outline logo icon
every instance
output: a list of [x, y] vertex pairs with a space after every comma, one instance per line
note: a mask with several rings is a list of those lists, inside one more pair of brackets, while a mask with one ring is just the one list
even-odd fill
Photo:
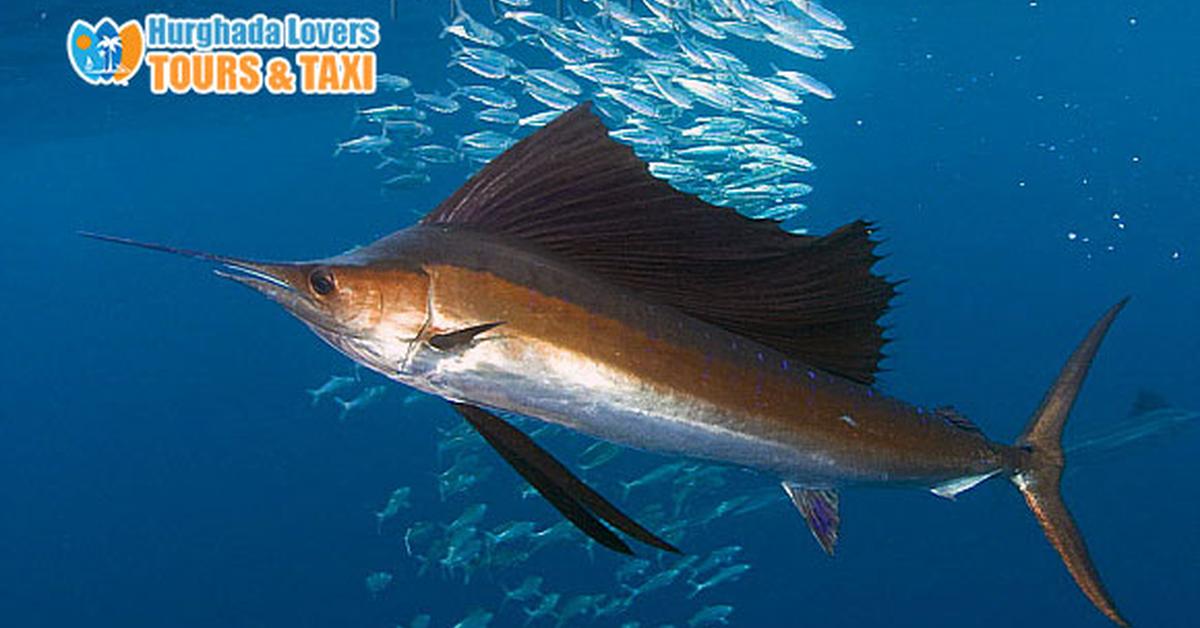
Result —
[[136, 20], [131, 20], [118, 27], [112, 18], [104, 17], [94, 25], [82, 20], [76, 20], [69, 30], [66, 43], [68, 56], [75, 71], [83, 80], [93, 85], [125, 85], [142, 65], [144, 53], [144, 38], [142, 28]]

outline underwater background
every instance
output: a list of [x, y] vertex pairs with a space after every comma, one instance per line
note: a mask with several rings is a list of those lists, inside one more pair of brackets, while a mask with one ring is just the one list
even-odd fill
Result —
[[[377, 170], [378, 155], [333, 152], [338, 143], [374, 132], [355, 110], [454, 91], [448, 83], [487, 83], [448, 65], [456, 36], [438, 37], [452, 13], [443, 1], [351, 2], [33, 2], [0, 6], [0, 234], [0, 330], [0, 623], [10, 626], [408, 626], [428, 614], [432, 625], [521, 625], [552, 594], [558, 614], [535, 617], [529, 625], [705, 625], [704, 609], [734, 625], [1103, 626], [1007, 481], [989, 481], [952, 502], [912, 490], [849, 489], [842, 492], [842, 538], [836, 559], [825, 556], [773, 480], [737, 471], [686, 467], [624, 494], [623, 485], [675, 460], [626, 451], [583, 475], [632, 515], [657, 505], [663, 521], [686, 520], [679, 546], [698, 557], [666, 585], [614, 604], [680, 560], [639, 551], [648, 562], [636, 575], [625, 558], [587, 547], [581, 535], [499, 542], [491, 538], [508, 522], [531, 521], [544, 533], [559, 517], [489, 450], [461, 439], [461, 423], [445, 404], [366, 374], [338, 394], [349, 397], [386, 383], [386, 394], [340, 419], [338, 402], [306, 393], [353, 367], [278, 308], [185, 260], [108, 247], [75, 235], [90, 230], [261, 259], [305, 259], [335, 254], [410, 224], [457, 187], [477, 165], [433, 163], [411, 189], [385, 189], [396, 163]], [[800, 154], [817, 165], [797, 179], [813, 188], [786, 226], [822, 233], [861, 216], [879, 223], [887, 274], [907, 280], [887, 320], [892, 329], [882, 389], [917, 404], [953, 404], [999, 441], [1012, 441], [1089, 323], [1120, 296], [1134, 297], [1103, 348], [1068, 425], [1067, 442], [1122, 425], [1139, 390], [1152, 390], [1182, 412], [1199, 410], [1200, 173], [1194, 101], [1200, 96], [1199, 7], [1189, 2], [829, 2], [854, 45], [818, 60], [768, 46], [714, 41], [766, 76], [772, 63], [813, 75], [836, 92], [836, 98], [804, 97]], [[378, 70], [411, 79], [412, 88], [370, 97], [151, 96], [141, 75], [127, 88], [91, 87], [73, 75], [62, 42], [74, 19], [139, 19], [151, 11], [198, 17], [217, 11], [230, 15], [372, 16], [382, 23]], [[1138, 626], [1189, 626], [1200, 579], [1200, 502], [1195, 477], [1200, 434], [1183, 429], [1130, 445], [1069, 472], [1063, 490], [1117, 605]], [[440, 145], [483, 129], [473, 101], [459, 96], [463, 111], [424, 118]], [[574, 468], [590, 441], [558, 430], [537, 438]], [[529, 29], [494, 19], [486, 2], [465, 0], [464, 9], [509, 39]], [[448, 538], [465, 524], [477, 555], [461, 565], [448, 561]], [[522, 41], [503, 49], [543, 67], [563, 66]], [[519, 97], [522, 116], [545, 110], [514, 82], [491, 82]], [[736, 564], [750, 566], [690, 597], [698, 583]], [[727, 563], [697, 574], [698, 562], [729, 546]], [[505, 594], [540, 576], [540, 592], [523, 600]], [[524, 10], [556, 15], [553, 3], [535, 0]], [[566, 0], [581, 15], [595, 15], [595, 5]], [[459, 461], [472, 477], [446, 476]], [[464, 512], [481, 518], [455, 527]]]

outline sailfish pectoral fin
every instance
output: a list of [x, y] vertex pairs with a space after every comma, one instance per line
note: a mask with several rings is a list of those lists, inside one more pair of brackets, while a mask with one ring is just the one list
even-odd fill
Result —
[[804, 517], [814, 537], [828, 555], [833, 556], [837, 542], [840, 522], [839, 505], [839, 495], [835, 489], [811, 489], [795, 483], [783, 482], [783, 488], [793, 503]]
[[431, 346], [441, 351], [453, 351], [474, 342], [477, 336], [504, 324], [502, 320], [483, 324], [445, 333], [433, 335], [428, 341]]
[[602, 496], [573, 475], [567, 468], [525, 434], [502, 419], [483, 409], [469, 404], [452, 403], [455, 410], [466, 419], [505, 460], [576, 527], [604, 546], [621, 553], [632, 554], [632, 550], [600, 520], [648, 545], [667, 551], [679, 553], [678, 549], [655, 535], [623, 513]]

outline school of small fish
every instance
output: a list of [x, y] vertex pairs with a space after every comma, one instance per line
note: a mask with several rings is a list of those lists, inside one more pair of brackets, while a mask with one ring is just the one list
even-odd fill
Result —
[[[810, 0], [600, 0], [563, 3], [565, 13], [535, 11], [534, 0], [498, 0], [493, 6], [481, 2], [473, 16], [460, 0], [440, 35], [452, 44], [448, 66], [454, 72], [442, 90], [417, 91], [409, 79], [392, 73], [378, 76], [380, 103], [358, 109], [355, 122], [366, 133], [338, 144], [334, 152], [374, 155], [385, 192], [423, 187], [437, 168], [473, 171], [579, 102], [591, 101], [615, 139], [632, 147], [656, 176], [711, 203], [733, 207], [751, 217], [786, 221], [806, 210], [800, 199], [813, 190], [802, 178], [816, 166], [800, 152], [806, 116], [799, 108], [807, 98], [834, 99], [831, 87], [796, 68], [852, 47], [841, 18]], [[573, 557], [577, 546], [589, 560], [596, 560], [596, 544], [547, 508], [532, 510], [548, 518], [507, 520], [489, 514], [496, 457], [468, 424], [439, 427], [436, 456], [441, 467], [428, 486], [401, 486], [385, 497], [374, 515], [377, 534], [396, 541], [402, 560], [365, 576], [370, 596], [388, 595], [393, 578], [403, 570], [464, 585], [483, 581], [497, 585], [495, 603], [440, 624], [464, 628], [496, 625], [572, 625], [584, 622], [639, 628], [646, 596], [671, 595], [675, 624], [695, 628], [728, 623], [735, 607], [713, 600], [724, 585], [741, 579], [752, 567], [739, 559], [740, 546], [726, 546], [681, 556], [660, 552], [621, 559], [610, 586], [584, 590], [556, 590], [545, 575], [530, 575], [525, 563], [548, 548]], [[735, 472], [723, 467], [680, 461], [660, 462], [617, 483], [599, 474], [624, 451], [615, 445], [589, 440], [551, 426], [525, 424], [531, 436], [551, 448], [589, 483], [620, 501], [630, 514], [672, 543], [682, 544], [720, 519], [741, 517], [782, 501], [774, 486], [729, 490]], [[364, 384], [357, 373], [334, 376], [310, 393], [314, 406], [327, 397], [337, 401], [341, 421], [380, 401], [386, 388]], [[432, 615], [421, 613], [406, 625], [422, 628], [433, 624]], [[515, 477], [521, 499], [539, 499], [534, 490]], [[754, 68], [742, 58], [773, 58], [768, 68]], [[403, 400], [405, 406], [432, 399], [414, 392]], [[450, 128], [468, 132], [443, 139]]]
[[[382, 497], [373, 515], [375, 532], [395, 548], [394, 555], [381, 557], [380, 567], [365, 576], [365, 588], [372, 598], [405, 593], [392, 585], [401, 573], [439, 579], [438, 588], [484, 582], [496, 588], [492, 600], [471, 593], [475, 604], [494, 603], [438, 625], [466, 626], [511, 625], [571, 625], [582, 623], [638, 628], [648, 599], [672, 600], [663, 607], [678, 611], [677, 624], [695, 627], [727, 623], [735, 608], [718, 600], [722, 586], [735, 582], [752, 570], [738, 545], [706, 547], [704, 534], [719, 520], [733, 520], [772, 506], [784, 508], [784, 498], [775, 487], [738, 479], [746, 475], [730, 468], [688, 461], [666, 460], [627, 451], [610, 443], [589, 439], [564, 429], [513, 416], [506, 417], [550, 449], [583, 478], [667, 540], [688, 549], [683, 556], [649, 549], [629, 558], [609, 553], [552, 510], [524, 502], [542, 498], [507, 468], [469, 425], [451, 414], [436, 415], [436, 399], [414, 391], [400, 402], [405, 408], [438, 416], [436, 451], [438, 470], [424, 484], [401, 485]], [[357, 369], [349, 374], [333, 374], [322, 386], [306, 391], [316, 405], [343, 392], [352, 397], [350, 413], [361, 414], [379, 401], [371, 375], [361, 377]], [[574, 572], [576, 558], [594, 563], [595, 586], [585, 590], [557, 589], [551, 583], [555, 572], [529, 568], [528, 561], [542, 553], [554, 563]], [[510, 519], [493, 515], [511, 499], [520, 500], [529, 517]], [[407, 625], [429, 626], [433, 616], [422, 612]], [[616, 569], [601, 566], [600, 560], [615, 561]]]
[[[799, 108], [807, 98], [834, 99], [833, 89], [812, 75], [795, 69], [855, 46], [844, 34], [846, 25], [834, 12], [811, 0], [580, 0], [564, 2], [561, 17], [550, 1], [546, 12], [534, 11], [535, 0], [481, 1], [473, 16], [460, 0], [440, 36], [452, 42], [449, 65], [455, 75], [442, 90], [418, 91], [403, 75], [383, 74], [378, 77], [379, 95], [392, 102], [359, 109], [356, 119], [371, 132], [338, 144], [335, 153], [364, 153], [377, 156], [384, 191], [412, 190], [431, 182], [431, 170], [467, 164], [471, 172], [534, 130], [580, 102], [591, 101], [615, 139], [631, 146], [656, 176], [711, 203], [732, 207], [751, 217], [786, 221], [807, 209], [800, 200], [813, 190], [802, 178], [816, 166], [800, 152], [806, 116]], [[471, 131], [441, 140], [435, 127]], [[773, 59], [768, 67], [753, 67], [743, 59]]]

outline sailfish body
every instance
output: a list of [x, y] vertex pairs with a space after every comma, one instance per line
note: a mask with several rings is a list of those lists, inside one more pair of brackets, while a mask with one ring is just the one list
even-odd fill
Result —
[[778, 478], [825, 551], [833, 553], [840, 523], [838, 488], [858, 484], [898, 484], [926, 488], [948, 498], [996, 474], [1013, 479], [1083, 592], [1110, 620], [1125, 625], [1100, 580], [1058, 489], [1063, 466], [1061, 429], [1093, 357], [1123, 302], [1109, 309], [1079, 345], [1015, 446], [994, 442], [951, 408], [926, 410], [883, 395], [872, 387], [884, 342], [879, 321], [894, 293], [894, 285], [871, 271], [877, 259], [868, 223], [854, 222], [820, 238], [789, 234], [770, 221], [748, 219], [729, 209], [714, 207], [654, 179], [629, 149], [612, 141], [598, 119], [583, 106], [570, 111], [502, 154], [417, 224], [343, 255], [305, 263], [263, 263], [104, 236], [98, 238], [207, 259], [225, 266], [219, 273], [254, 288], [284, 306], [326, 341], [356, 361], [391, 378], [446, 399], [526, 479], [575, 525], [608, 548], [631, 551], [611, 528], [663, 550], [676, 549], [629, 518], [491, 409], [531, 416], [619, 444], [753, 468]]
[[986, 474], [1002, 467], [1009, 448], [989, 442], [977, 431], [879, 394], [870, 387], [820, 369], [763, 344], [644, 298], [590, 273], [488, 235], [418, 226], [354, 254], [367, 257], [384, 248], [420, 258], [429, 282], [427, 325], [430, 336], [500, 322], [453, 349], [421, 344], [382, 373], [414, 387], [447, 398], [506, 410], [557, 423], [599, 438], [642, 449], [685, 455], [754, 468], [806, 486], [831, 488], [849, 483], [909, 483], [934, 487], [956, 479]]

